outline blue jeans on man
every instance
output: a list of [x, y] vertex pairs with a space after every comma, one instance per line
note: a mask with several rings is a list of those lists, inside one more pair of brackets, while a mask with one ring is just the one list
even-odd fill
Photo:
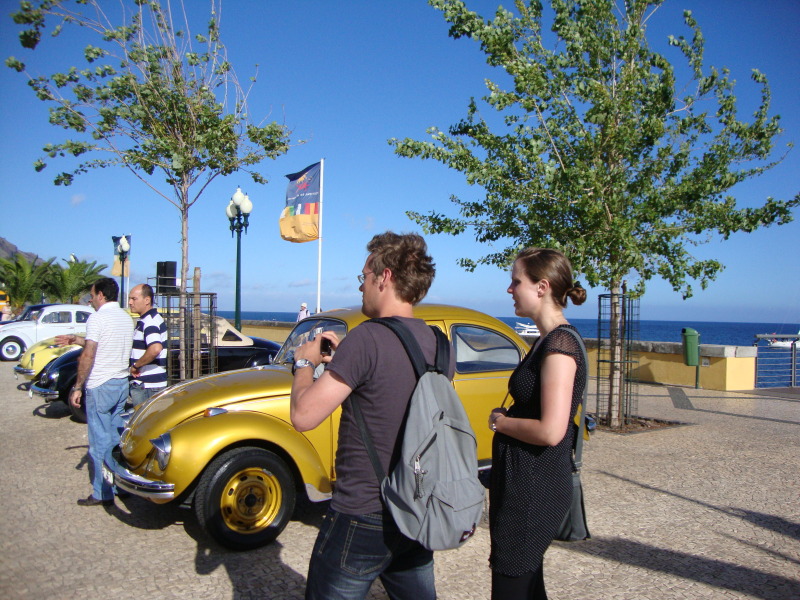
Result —
[[348, 515], [329, 509], [321, 526], [310, 561], [305, 598], [309, 600], [351, 600], [365, 597], [375, 579], [379, 576], [391, 600], [435, 600], [435, 594], [433, 552], [401, 534], [389, 514], [375, 513], [360, 515]]
[[130, 395], [130, 405], [135, 408], [156, 394], [166, 389], [166, 386], [148, 388], [143, 386], [143, 384], [138, 384], [131, 382], [129, 391]]
[[86, 388], [85, 404], [88, 425], [89, 453], [93, 469], [92, 476], [93, 491], [92, 496], [98, 500], [114, 500], [114, 488], [104, 477], [103, 466], [104, 460], [119, 442], [123, 422], [120, 416], [123, 411], [129, 392], [128, 377], [109, 380], [94, 388]]

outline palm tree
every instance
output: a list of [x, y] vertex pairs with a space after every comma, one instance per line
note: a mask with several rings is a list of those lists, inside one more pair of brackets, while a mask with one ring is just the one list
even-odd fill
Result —
[[18, 313], [26, 303], [34, 303], [40, 300], [46, 280], [52, 264], [55, 259], [53, 258], [43, 262], [37, 257], [32, 261], [28, 261], [22, 253], [16, 253], [13, 260], [0, 258], [0, 280], [4, 289], [8, 293], [13, 313]]
[[69, 259], [63, 259], [67, 266], [63, 267], [56, 264], [51, 265], [45, 284], [45, 289], [48, 297], [53, 300], [66, 303], [78, 303], [83, 295], [90, 291], [92, 285], [102, 277], [101, 272], [108, 267], [104, 264], [98, 265], [96, 261], [89, 262], [77, 260], [73, 253]]

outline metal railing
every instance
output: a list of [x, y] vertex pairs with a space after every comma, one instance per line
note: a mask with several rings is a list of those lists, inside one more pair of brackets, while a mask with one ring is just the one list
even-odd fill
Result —
[[168, 383], [171, 385], [178, 382], [217, 372], [218, 365], [215, 342], [216, 338], [216, 293], [190, 293], [185, 294], [175, 293], [159, 293], [156, 297], [160, 312], [165, 321], [169, 337], [169, 350], [167, 360]]
[[614, 427], [627, 424], [638, 414], [638, 376], [639, 356], [634, 350], [634, 342], [639, 339], [639, 299], [631, 297], [624, 294], [603, 294], [598, 297], [597, 383], [596, 396], [596, 415], [599, 423]]
[[757, 334], [754, 344], [757, 348], [755, 388], [784, 387], [798, 387], [798, 360], [800, 356], [800, 334], [781, 335], [771, 334]]

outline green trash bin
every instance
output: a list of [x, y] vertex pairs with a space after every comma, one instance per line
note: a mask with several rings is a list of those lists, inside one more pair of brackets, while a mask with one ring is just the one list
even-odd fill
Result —
[[699, 342], [700, 336], [699, 332], [692, 328], [682, 328], [682, 335], [683, 353], [685, 365], [690, 366], [699, 366]]

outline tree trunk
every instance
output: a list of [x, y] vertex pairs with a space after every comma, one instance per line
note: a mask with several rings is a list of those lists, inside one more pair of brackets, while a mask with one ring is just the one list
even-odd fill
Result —
[[624, 422], [624, 409], [622, 399], [624, 388], [624, 356], [623, 347], [625, 339], [624, 330], [625, 325], [624, 310], [624, 298], [620, 291], [620, 283], [616, 281], [611, 284], [609, 339], [610, 363], [609, 374], [607, 422], [611, 428], [620, 427]]
[[189, 266], [188, 255], [188, 218], [189, 214], [188, 189], [184, 186], [180, 205], [181, 217], [181, 266], [179, 312], [180, 341], [179, 345], [180, 377], [182, 381], [187, 380], [189, 368], [187, 364], [188, 350], [188, 338], [190, 334], [188, 326], [191, 321], [188, 317], [187, 294], [188, 270]]
[[[199, 267], [195, 267], [193, 280], [192, 307], [193, 338], [192, 341], [192, 377], [198, 377], [203, 374], [202, 365], [202, 354], [203, 342], [202, 338], [203, 324], [203, 317], [201, 313], [201, 299], [200, 295], [201, 285], [200, 283], [201, 271]], [[207, 337], [209, 357], [211, 353], [211, 348], [213, 341], [208, 333]]]

